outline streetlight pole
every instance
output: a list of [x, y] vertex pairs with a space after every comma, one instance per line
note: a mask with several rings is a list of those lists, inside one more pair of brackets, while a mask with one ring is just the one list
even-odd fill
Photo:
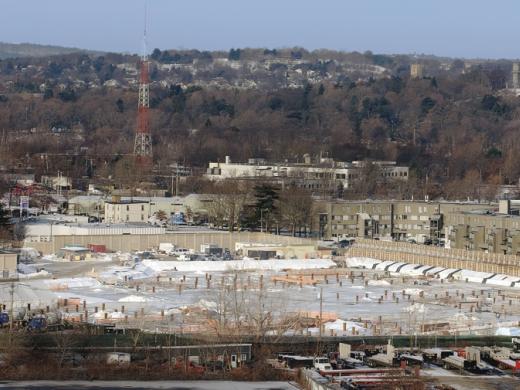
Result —
[[[263, 220], [263, 213], [264, 211], [269, 212], [269, 209], [263, 208], [261, 208], [260, 211], [261, 232], [264, 232], [263, 225], [264, 227]], [[268, 227], [267, 222], [266, 220], [265, 227], [265, 231], [268, 232], [267, 229]]]

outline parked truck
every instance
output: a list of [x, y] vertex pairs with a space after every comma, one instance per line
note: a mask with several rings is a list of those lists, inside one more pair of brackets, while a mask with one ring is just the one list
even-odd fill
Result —
[[57, 316], [50, 315], [46, 316], [47, 315], [39, 314], [41, 315], [36, 315], [28, 319], [26, 323], [26, 329], [29, 331], [37, 331], [35, 332], [47, 331], [62, 330], [64, 327], [62, 323], [59, 320]]
[[4, 312], [0, 312], [0, 327], [3, 327], [9, 325], [10, 318], [8, 314], [9, 313]]
[[468, 360], [460, 356], [455, 355], [451, 355], [443, 359], [443, 365], [445, 369], [453, 369], [466, 370], [471, 371], [477, 368], [477, 361]]
[[327, 357], [315, 357], [313, 363], [314, 368], [321, 371], [332, 370], [332, 367], [330, 361]]

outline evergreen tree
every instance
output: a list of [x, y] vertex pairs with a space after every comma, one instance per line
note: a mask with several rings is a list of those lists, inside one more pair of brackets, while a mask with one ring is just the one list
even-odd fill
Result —
[[10, 216], [9, 218], [8, 212], [0, 202], [0, 229], [3, 229], [8, 227], [11, 225], [10, 220]]
[[7, 209], [6, 211], [1, 203], [0, 204], [0, 239], [6, 239], [11, 237], [11, 225], [10, 218], [8, 214]]
[[255, 217], [257, 224], [261, 228], [268, 230], [271, 221], [275, 220], [277, 213], [277, 208], [276, 203], [279, 197], [278, 188], [268, 184], [261, 184], [254, 187], [256, 201], [255, 204]]

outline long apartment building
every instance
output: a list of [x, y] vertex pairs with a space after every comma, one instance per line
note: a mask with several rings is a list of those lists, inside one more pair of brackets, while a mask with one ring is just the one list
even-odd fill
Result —
[[513, 206], [520, 206], [520, 202], [516, 201], [505, 200], [499, 202], [498, 210], [475, 210], [454, 214], [450, 216], [450, 222], [446, 234], [454, 248], [482, 251], [493, 253], [520, 255], [520, 222], [519, 209]]
[[340, 239], [350, 237], [357, 237], [402, 240], [413, 239], [420, 243], [426, 239], [443, 241], [451, 248], [474, 250], [495, 253], [520, 255], [520, 209], [520, 201], [502, 201], [498, 204], [484, 204], [465, 202], [374, 201], [317, 201], [314, 226], [318, 229], [319, 235], [325, 239]]
[[365, 161], [339, 162], [329, 158], [321, 158], [314, 162], [308, 155], [302, 163], [271, 163], [263, 159], [251, 159], [246, 163], [232, 163], [230, 157], [226, 155], [225, 162], [210, 162], [205, 176], [213, 180], [262, 178], [267, 179], [277, 179], [278, 181], [289, 182], [298, 186], [312, 190], [333, 189], [340, 187], [349, 189], [354, 181], [363, 179], [364, 169], [368, 163], [376, 165], [381, 179], [408, 181], [409, 171], [408, 167], [398, 165], [392, 161]]
[[318, 201], [317, 223], [324, 238], [329, 239], [346, 237], [391, 238], [397, 240], [403, 240], [409, 238], [444, 238], [444, 229], [452, 213], [476, 210], [488, 210], [493, 206], [473, 203], [407, 201]]

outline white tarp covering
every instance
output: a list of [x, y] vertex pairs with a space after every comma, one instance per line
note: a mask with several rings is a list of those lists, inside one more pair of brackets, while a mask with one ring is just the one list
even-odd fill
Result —
[[346, 259], [346, 265], [350, 267], [372, 269], [376, 264], [375, 269], [380, 271], [387, 269], [394, 273], [413, 276], [428, 275], [434, 275], [440, 279], [446, 279], [450, 277], [456, 280], [482, 284], [506, 287], [513, 287], [520, 288], [520, 278], [501, 274], [496, 274], [467, 270], [464, 269], [460, 270], [450, 268], [434, 267], [427, 265], [395, 263], [391, 261], [386, 261], [382, 262], [375, 259], [354, 257]]

